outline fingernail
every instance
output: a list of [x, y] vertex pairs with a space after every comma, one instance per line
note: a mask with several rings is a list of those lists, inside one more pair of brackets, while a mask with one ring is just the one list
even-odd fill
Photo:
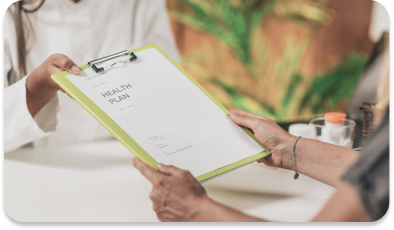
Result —
[[163, 165], [159, 163], [158, 165], [157, 163], [157, 168], [161, 169], [163, 166]]
[[77, 74], [76, 75], [80, 73], [80, 69], [76, 66], [73, 66], [71, 70], [73, 73], [73, 74]]

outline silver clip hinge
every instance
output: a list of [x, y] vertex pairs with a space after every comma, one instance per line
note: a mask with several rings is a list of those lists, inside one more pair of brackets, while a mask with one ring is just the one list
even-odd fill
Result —
[[[124, 50], [126, 51], [119, 52], [105, 57], [88, 62], [88, 65], [97, 73], [99, 73], [109, 69], [116, 65], [116, 64], [121, 63], [131, 62], [137, 60], [137, 56], [132, 52], [127, 51], [129, 50]], [[103, 63], [108, 61], [119, 57], [125, 56], [127, 55], [131, 55], [129, 56], [131, 57], [126, 60], [122, 61], [118, 61], [111, 64], [105, 67], [101, 67], [99, 68], [95, 65], [103, 64]]]

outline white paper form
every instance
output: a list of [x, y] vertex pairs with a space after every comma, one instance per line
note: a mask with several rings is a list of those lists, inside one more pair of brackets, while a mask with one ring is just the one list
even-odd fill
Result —
[[[189, 170], [196, 177], [264, 151], [265, 150], [251, 138], [239, 127], [232, 122], [230, 118], [178, 69], [155, 48], [135, 52], [137, 60], [98, 74], [90, 68], [82, 71], [80, 75], [67, 75], [66, 77], [95, 103], [129, 135], [158, 162]], [[118, 61], [115, 59], [108, 62]]]

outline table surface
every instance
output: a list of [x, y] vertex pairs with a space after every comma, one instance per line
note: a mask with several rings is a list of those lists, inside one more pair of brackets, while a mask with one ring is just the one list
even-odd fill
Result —
[[[10, 217], [18, 221], [29, 222], [154, 222], [159, 221], [151, 208], [152, 204], [148, 196], [152, 186], [131, 164], [132, 154], [121, 144], [115, 140], [106, 141], [40, 149], [23, 148], [4, 154], [4, 201], [6, 211]], [[309, 178], [301, 176], [297, 183], [292, 180], [293, 172], [250, 165], [203, 184], [209, 196], [219, 202], [251, 215], [275, 221], [307, 221], [314, 217], [321, 209], [335, 190]]]

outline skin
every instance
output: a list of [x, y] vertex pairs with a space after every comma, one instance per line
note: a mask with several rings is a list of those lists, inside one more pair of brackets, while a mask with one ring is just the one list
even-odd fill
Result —
[[26, 96], [27, 106], [28, 110], [33, 117], [55, 96], [58, 90], [64, 91], [50, 78], [51, 75], [59, 72], [68, 71], [75, 75], [79, 75], [80, 71], [79, 67], [70, 59], [66, 56], [62, 54], [53, 54], [43, 63], [38, 67], [27, 77], [26, 82]]
[[[30, 74], [26, 80], [26, 94], [27, 108], [33, 118], [55, 95], [59, 89], [64, 92], [50, 77], [51, 75], [59, 72], [68, 71], [75, 75], [79, 75], [80, 71], [79, 67], [70, 59], [66, 56], [62, 54], [55, 54], [50, 56], [47, 60], [38, 67]], [[70, 0], [77, 4], [81, 0]]]
[[[252, 217], [218, 203], [209, 198], [204, 189], [195, 179], [190, 172], [169, 165], [157, 164], [158, 172], [135, 157], [132, 164], [145, 177], [151, 182], [153, 186], [150, 198], [153, 203], [153, 209], [160, 221], [190, 221], [195, 222], [200, 221], [204, 222], [211, 221], [249, 222], [256, 221], [268, 221], [263, 219]], [[370, 221], [363, 207], [357, 191], [353, 186], [345, 181], [341, 180], [341, 175], [358, 159], [358, 152], [313, 140], [300, 138], [297, 142], [295, 151], [296, 167], [298, 172], [337, 188], [336, 192], [321, 211], [312, 221], [321, 222], [351, 222]], [[261, 143], [271, 150], [272, 154], [259, 162], [275, 167], [292, 170], [291, 147], [296, 137], [283, 130], [273, 121], [264, 117], [237, 110], [230, 110], [233, 123], [250, 129]]]
[[[296, 170], [300, 173], [308, 176], [331, 186], [336, 187], [339, 182], [341, 177], [346, 171], [358, 158], [359, 152], [351, 150], [334, 145], [314, 140], [301, 138], [297, 140], [295, 152], [296, 154], [295, 160]], [[272, 151], [272, 155], [259, 161], [269, 166], [291, 170], [293, 169], [291, 149], [296, 137], [283, 130], [280, 126], [270, 119], [242, 111], [234, 110], [230, 110], [231, 114], [230, 118], [238, 125], [251, 129], [257, 139]]]
[[[133, 165], [152, 183], [153, 187], [150, 198], [153, 202], [153, 209], [156, 213], [160, 221], [267, 221], [249, 216], [211, 200], [207, 195], [204, 188], [197, 182], [190, 172], [169, 165], [157, 164], [158, 172], [153, 169], [139, 159], [133, 159]], [[340, 179], [342, 174], [354, 163], [358, 156], [357, 152], [313, 140], [299, 139], [297, 143], [296, 154], [296, 165], [298, 172], [335, 187], [337, 191], [318, 215], [312, 221], [336, 222], [345, 221], [369, 221], [356, 190], [352, 185]], [[291, 147], [296, 138], [283, 130], [273, 121], [267, 118], [240, 111], [232, 110], [230, 118], [237, 124], [252, 130], [258, 140], [271, 150], [273, 154], [260, 161], [266, 165], [292, 170]], [[31, 73], [26, 81], [26, 95], [28, 109], [33, 117], [40, 111], [42, 107], [54, 97], [58, 90], [63, 90], [49, 77], [53, 74], [64, 71], [68, 71], [77, 76], [80, 72], [78, 66], [69, 58], [61, 54], [56, 54], [51, 56]], [[81, 0], [71, 0], [77, 3]]]

